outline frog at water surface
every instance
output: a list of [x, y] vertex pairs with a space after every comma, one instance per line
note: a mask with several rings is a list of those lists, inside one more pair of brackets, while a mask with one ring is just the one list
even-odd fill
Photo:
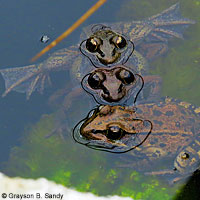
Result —
[[[160, 77], [155, 75], [147, 76], [142, 77], [128, 67], [122, 65], [118, 66], [120, 65], [108, 68], [99, 68], [92, 71], [83, 78], [81, 82], [83, 89], [94, 97], [97, 103], [105, 105], [133, 105], [136, 101], [139, 95], [139, 100], [144, 100], [143, 88], [148, 91], [145, 95], [149, 97], [147, 99], [154, 98], [159, 95], [161, 83], [162, 81]], [[143, 93], [140, 95], [138, 94]]]
[[119, 153], [123, 153], [131, 150], [142, 144], [148, 137], [151, 133], [152, 125], [150, 121], [145, 119], [136, 117], [134, 109], [129, 109], [128, 107], [120, 106], [110, 106], [108, 105], [104, 106], [100, 106], [94, 110], [92, 114], [91, 111], [85, 119], [78, 123], [74, 129], [73, 133], [75, 141], [76, 141], [82, 144], [86, 144], [89, 147], [99, 149], [110, 152]]
[[114, 66], [116, 67], [106, 68], [99, 68], [91, 72], [83, 78], [82, 82], [82, 86], [85, 91], [92, 95], [99, 104], [108, 104], [112, 105], [116, 104], [120, 105], [126, 102], [130, 97], [134, 101], [132, 102], [136, 101], [137, 95], [139, 94], [143, 87], [144, 83], [143, 79], [139, 74], [135, 74], [129, 69], [124, 66]]
[[[194, 23], [194, 21], [181, 17], [179, 10], [179, 4], [175, 4], [159, 14], [148, 18], [142, 21], [137, 21], [107, 24], [100, 26], [93, 25], [83, 30], [83, 34], [81, 36], [81, 44], [80, 49], [90, 60], [90, 61], [78, 51], [79, 45], [73, 46], [59, 50], [54, 53], [46, 60], [41, 63], [27, 66], [25, 67], [21, 67], [2, 69], [0, 71], [5, 81], [6, 90], [2, 96], [6, 96], [10, 91], [14, 90], [20, 92], [26, 93], [27, 99], [29, 98], [33, 91], [37, 90], [42, 93], [46, 86], [50, 85], [49, 71], [69, 70], [72, 78], [72, 87], [76, 87], [80, 85], [80, 81], [85, 74], [90, 72], [94, 67], [91, 62], [97, 67], [109, 67], [113, 65], [124, 64], [127, 60], [127, 65], [133, 67], [135, 71], [143, 75], [148, 71], [146, 61], [163, 54], [167, 49], [169, 39], [173, 37], [181, 38], [183, 30], [189, 25]], [[133, 48], [132, 41], [135, 46], [135, 50], [131, 56]]]
[[[181, 178], [186, 177], [199, 168], [200, 156], [200, 108], [197, 108], [188, 103], [179, 101], [171, 98], [166, 98], [159, 101], [160, 102], [140, 104], [135, 107], [127, 107], [126, 109], [120, 106], [110, 106], [108, 105], [102, 108], [103, 109], [99, 114], [98, 112], [91, 116], [80, 130], [80, 134], [90, 140], [94, 141], [102, 140], [107, 142], [111, 137], [123, 141], [122, 138], [127, 136], [125, 135], [131, 131], [132, 135], [138, 131], [132, 127], [140, 127], [141, 132], [142, 130], [141, 126], [136, 126], [137, 123], [130, 123], [134, 119], [149, 119], [153, 125], [151, 133], [146, 140], [139, 146], [138, 146], [133, 150], [125, 154], [121, 155], [122, 162], [117, 166], [133, 168], [136, 170], [145, 172], [145, 174], [173, 176], [173, 181], [177, 181]], [[123, 109], [127, 110], [124, 116], [117, 117], [116, 113], [121, 113]], [[163, 168], [162, 160], [165, 164]], [[162, 164], [161, 168], [158, 167]]]

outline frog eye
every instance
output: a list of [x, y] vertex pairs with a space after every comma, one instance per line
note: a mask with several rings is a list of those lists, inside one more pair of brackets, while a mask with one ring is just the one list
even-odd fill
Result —
[[97, 51], [99, 44], [100, 46], [101, 41], [97, 38], [92, 37], [88, 39], [87, 39], [86, 43], [86, 47], [89, 52], [93, 53]]
[[181, 158], [184, 160], [188, 159], [190, 157], [188, 153], [184, 152], [181, 154]]
[[123, 133], [123, 131], [120, 127], [116, 125], [113, 125], [109, 127], [108, 128], [106, 135], [107, 138], [113, 140], [118, 140], [122, 137]]
[[122, 49], [122, 48], [126, 47], [127, 43], [125, 38], [121, 36], [117, 35], [118, 36], [114, 36], [111, 40], [111, 43], [115, 43], [114, 44], [118, 49]]
[[135, 77], [133, 73], [127, 70], [123, 69], [119, 71], [117, 72], [119, 73], [116, 73], [117, 80], [118, 78], [121, 82], [122, 80], [122, 83], [127, 85], [133, 83], [135, 81]]
[[102, 85], [102, 83], [105, 79], [105, 74], [104, 74], [100, 72], [93, 72], [95, 73], [91, 73], [88, 78], [88, 82], [89, 86], [93, 89], [100, 89]]

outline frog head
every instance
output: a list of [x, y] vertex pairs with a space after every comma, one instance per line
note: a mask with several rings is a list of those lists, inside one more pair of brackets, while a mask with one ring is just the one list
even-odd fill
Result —
[[101, 66], [108, 67], [118, 64], [124, 64], [128, 59], [132, 53], [134, 49], [134, 44], [123, 35], [119, 33], [115, 32], [108, 27], [101, 25], [99, 26], [95, 26], [96, 28], [93, 27], [92, 30], [91, 35], [86, 39], [81, 42], [80, 46], [80, 50], [82, 54], [89, 58], [92, 64], [96, 67], [103, 67]]
[[74, 129], [73, 134], [75, 140], [80, 143], [88, 146], [88, 147], [111, 152], [120, 153], [126, 152], [137, 147], [143, 143], [147, 138], [151, 132], [152, 128], [152, 125], [150, 121], [141, 119], [136, 117], [136, 113], [135, 112], [134, 107], [112, 106], [107, 105], [102, 107], [102, 105], [97, 108], [91, 111], [85, 119], [78, 123]]
[[[106, 68], [99, 68], [94, 70], [90, 73], [85, 76], [82, 81], [82, 86], [85, 91], [92, 95], [99, 104], [114, 105], [133, 103], [135, 103], [137, 97], [141, 90], [143, 86], [143, 80], [141, 76], [137, 74], [135, 74], [129, 69], [124, 66], [114, 66], [116, 67]], [[126, 101], [131, 100], [128, 102]]]

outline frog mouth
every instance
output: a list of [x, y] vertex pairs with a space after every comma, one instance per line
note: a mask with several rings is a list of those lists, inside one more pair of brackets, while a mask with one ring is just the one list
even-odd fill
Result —
[[104, 94], [102, 94], [102, 99], [103, 97], [104, 101], [111, 103], [112, 103], [116, 102], [114, 103], [118, 102], [123, 99], [125, 95], [122, 95], [122, 96], [115, 99], [110, 96], [108, 96]]
[[121, 94], [115, 95], [115, 97], [111, 95], [110, 94], [107, 90], [104, 89], [104, 93], [101, 94], [102, 99], [107, 102], [111, 103], [115, 103], [120, 101], [126, 96], [127, 92], [126, 91], [122, 91]]
[[98, 55], [97, 57], [101, 64], [105, 65], [109, 65], [117, 62], [119, 59], [121, 55], [119, 52], [118, 54], [114, 55], [116, 56], [111, 59], [106, 59], [100, 58]]

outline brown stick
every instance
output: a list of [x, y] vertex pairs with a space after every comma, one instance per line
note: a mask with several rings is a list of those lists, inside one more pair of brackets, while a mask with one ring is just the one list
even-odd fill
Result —
[[55, 46], [60, 42], [66, 37], [70, 34], [78, 27], [90, 16], [101, 6], [108, 0], [100, 0], [93, 6], [82, 16], [68, 29], [56, 39], [52, 42], [46, 47], [42, 50], [35, 56], [31, 59], [31, 63], [32, 62], [36, 60], [48, 51]]

